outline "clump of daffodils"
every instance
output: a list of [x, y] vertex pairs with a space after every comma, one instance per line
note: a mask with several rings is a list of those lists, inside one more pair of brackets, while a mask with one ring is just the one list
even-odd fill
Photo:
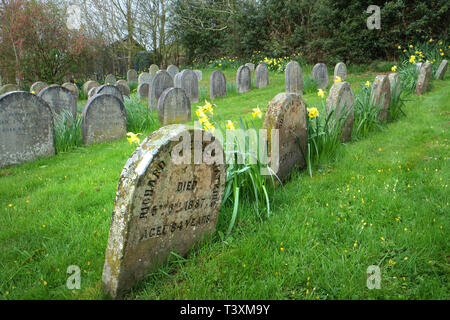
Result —
[[213, 117], [214, 111], [214, 107], [211, 103], [206, 100], [205, 101], [205, 105], [197, 107], [196, 113], [198, 120], [202, 126], [203, 126], [204, 130], [209, 131], [212, 133], [216, 130], [214, 126], [211, 122], [208, 116], [208, 114]]
[[138, 133], [136, 134], [132, 132], [128, 132], [127, 135], [127, 139], [131, 145], [132, 144], [134, 143], [138, 145], [140, 144], [140, 139], [137, 137], [140, 135], [142, 135], [142, 133]]

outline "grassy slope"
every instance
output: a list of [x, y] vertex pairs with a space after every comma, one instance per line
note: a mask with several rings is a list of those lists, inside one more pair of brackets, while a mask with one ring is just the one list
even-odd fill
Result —
[[[448, 228], [448, 183], [449, 179], [448, 148], [449, 80], [433, 83], [433, 91], [408, 103], [406, 110], [408, 117], [387, 126], [384, 132], [374, 133], [365, 140], [342, 146], [336, 162], [317, 169], [312, 180], [303, 172], [295, 172], [290, 183], [275, 190], [273, 197], [273, 216], [267, 220], [259, 220], [250, 208], [242, 208], [241, 218], [232, 237], [226, 243], [215, 239], [192, 251], [186, 260], [172, 262], [140, 283], [128, 298], [138, 299], [221, 299], [426, 298], [449, 299]], [[103, 263], [116, 187], [122, 167], [133, 150], [126, 140], [91, 146], [19, 166], [0, 170], [0, 298], [24, 299], [103, 298], [100, 288]], [[248, 112], [259, 104], [264, 111], [267, 104], [284, 86], [283, 75], [271, 75], [271, 87], [213, 101], [224, 119], [251, 118]], [[366, 268], [374, 264], [381, 265], [382, 290], [368, 290], [366, 286]], [[71, 292], [66, 287], [68, 265], [79, 265], [82, 271], [81, 290]], [[223, 208], [218, 229], [225, 231], [231, 208]], [[355, 88], [371, 76], [367, 78], [349, 78]], [[207, 85], [210, 72], [205, 71], [200, 85]], [[313, 94], [304, 97], [307, 102], [318, 101]], [[230, 82], [234, 72], [228, 72]]]

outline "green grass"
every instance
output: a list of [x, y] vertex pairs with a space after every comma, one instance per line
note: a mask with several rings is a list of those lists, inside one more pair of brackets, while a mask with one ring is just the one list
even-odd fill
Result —
[[[312, 180], [306, 171], [294, 171], [290, 182], [276, 190], [271, 196], [271, 218], [257, 217], [251, 204], [242, 203], [233, 234], [223, 242], [218, 235], [193, 249], [185, 259], [175, 259], [137, 285], [127, 298], [134, 299], [449, 299], [448, 183], [450, 178], [449, 161], [449, 91], [450, 79], [444, 81], [433, 81], [433, 91], [407, 102], [403, 110], [407, 115], [358, 141], [341, 145], [334, 162], [315, 167]], [[0, 299], [102, 299], [101, 277], [115, 194], [121, 170], [135, 148], [123, 139], [115, 142], [78, 148], [52, 157], [0, 170]], [[227, 120], [251, 119], [250, 110], [259, 105], [264, 113], [269, 101], [284, 88], [284, 74], [270, 73], [270, 87], [241, 94], [233, 94], [213, 101], [221, 118]], [[366, 270], [369, 265], [379, 265], [381, 269], [381, 290], [368, 290]], [[81, 267], [81, 290], [66, 289], [67, 269], [71, 264]], [[234, 208], [227, 206], [222, 208], [217, 230], [225, 234]], [[373, 81], [374, 74], [349, 77], [355, 90], [359, 90], [360, 82]], [[200, 85], [210, 92], [207, 84], [211, 70], [204, 70]], [[309, 105], [320, 101], [315, 92], [303, 96]], [[225, 71], [229, 83], [234, 82], [235, 71]], [[261, 126], [263, 119], [256, 119], [255, 126]], [[191, 106], [193, 110], [204, 102]]]

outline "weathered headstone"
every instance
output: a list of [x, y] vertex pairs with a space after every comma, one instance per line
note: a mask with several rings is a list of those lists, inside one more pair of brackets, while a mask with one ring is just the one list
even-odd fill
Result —
[[86, 95], [88, 95], [92, 88], [97, 87], [101, 86], [100, 85], [99, 83], [95, 81], [89, 80], [83, 85], [83, 89]]
[[157, 65], [153, 64], [152, 64], [149, 69], [149, 73], [151, 77], [152, 75], [152, 77], [156, 75], [156, 74], [159, 70], [159, 67]]
[[326, 89], [328, 86], [329, 81], [328, 72], [326, 65], [322, 63], [318, 63], [313, 67], [312, 74], [312, 79], [318, 82], [318, 87], [322, 89]]
[[264, 64], [260, 64], [256, 67], [255, 74], [255, 84], [256, 88], [260, 89], [263, 88], [268, 87], [269, 83], [269, 71], [266, 65]]
[[167, 71], [163, 70], [159, 70], [153, 78], [149, 86], [148, 105], [149, 109], [156, 109], [158, 101], [163, 91], [168, 88], [174, 87], [174, 83], [173, 79]]
[[90, 89], [87, 96], [88, 100], [92, 98], [96, 94], [97, 90], [100, 87], [94, 87]]
[[432, 71], [432, 67], [431, 63], [427, 62], [422, 65], [422, 66], [419, 71], [415, 92], [416, 95], [421, 95], [425, 93], [428, 89], [429, 84], [431, 77]]
[[110, 85], [114, 85], [116, 82], [117, 81], [115, 76], [111, 74], [109, 74], [105, 77], [105, 81], [104, 83], [108, 85], [108, 84]]
[[39, 157], [49, 156], [55, 154], [54, 137], [54, 128], [52, 112], [48, 104], [36, 95], [26, 92], [19, 91], [3, 94], [0, 98], [0, 168], [10, 165], [31, 161]]
[[246, 63], [245, 66], [247, 66], [250, 70], [251, 72], [255, 71], [255, 64], [251, 63]]
[[389, 112], [390, 100], [390, 86], [389, 77], [386, 75], [378, 75], [375, 79], [372, 86], [371, 98], [372, 104], [373, 102], [375, 108], [379, 108], [380, 111], [378, 116], [379, 120], [383, 121], [387, 120]]
[[70, 113], [73, 117], [74, 120], [77, 115], [77, 102], [74, 97], [71, 91], [61, 86], [57, 85], [51, 85], [40, 92], [38, 96], [42, 99], [47, 102], [51, 109], [54, 115], [62, 116], [63, 114]]
[[0, 95], [10, 92], [17, 91], [21, 91], [20, 87], [18, 85], [12, 84], [6, 84], [0, 88]]
[[150, 84], [152, 77], [149, 72], [144, 72], [140, 74], [138, 79], [138, 83], [140, 84], [145, 83]]
[[[273, 168], [278, 177], [282, 180], [286, 178], [294, 167], [297, 166], [301, 169], [306, 165], [302, 152], [306, 155], [307, 141], [308, 139], [306, 117], [306, 106], [302, 98], [299, 94], [289, 93], [280, 93], [270, 102], [266, 112], [263, 128], [268, 130], [267, 135], [269, 138], [269, 146], [274, 144], [271, 141], [271, 129], [279, 129], [279, 144], [275, 143], [275, 145], [279, 145], [278, 156], [279, 154], [279, 163], [278, 168]], [[277, 152], [271, 150], [270, 153]]]
[[244, 93], [250, 91], [251, 87], [251, 73], [250, 69], [246, 66], [245, 65], [238, 68], [236, 79], [236, 92], [239, 93]]
[[130, 82], [137, 82], [138, 80], [138, 76], [136, 70], [132, 69], [130, 69], [129, 71], [128, 69], [127, 76], [127, 81]]
[[213, 100], [217, 97], [226, 97], [227, 95], [227, 91], [226, 78], [223, 72], [219, 70], [216, 70], [211, 73], [210, 78], [210, 99]]
[[343, 82], [344, 81], [347, 79], [347, 69], [345, 63], [341, 62], [337, 63], [334, 70], [334, 78], [333, 83], [335, 79], [336, 81], [337, 76], [339, 76]]
[[197, 75], [198, 81], [201, 81], [202, 79], [202, 71], [200, 70], [193, 70], [196, 75]]
[[295, 93], [301, 95], [302, 95], [303, 83], [302, 70], [298, 62], [294, 61], [292, 61], [287, 64], [285, 72], [285, 84], [286, 92], [289, 93]]
[[103, 85], [99, 87], [98, 87], [96, 92], [95, 94], [97, 95], [108, 94], [112, 95], [116, 97], [123, 102], [124, 101], [123, 96], [121, 92], [116, 86], [112, 85]]
[[[121, 175], [116, 195], [102, 278], [103, 288], [115, 299], [123, 298], [130, 289], [148, 273], [153, 271], [166, 262], [172, 251], [183, 256], [197, 243], [215, 232], [226, 181], [226, 169], [223, 161], [224, 153], [221, 144], [205, 131], [180, 124], [161, 127], [144, 141], [134, 152], [126, 163]], [[195, 154], [200, 154], [209, 159], [198, 164], [195, 160]], [[201, 137], [214, 142], [194, 143], [194, 137]], [[181, 150], [186, 161], [177, 161]], [[215, 154], [214, 158], [209, 157], [212, 149]]]
[[167, 88], [161, 95], [158, 102], [158, 118], [161, 125], [175, 124], [179, 123], [183, 123], [191, 121], [191, 106], [190, 101], [186, 94], [184, 90], [180, 88]]
[[79, 91], [78, 87], [74, 83], [68, 82], [66, 82], [61, 86], [67, 89], [71, 92], [75, 99], [77, 101], [79, 97]]
[[36, 81], [38, 82], [33, 83], [30, 88], [30, 93], [32, 93], [37, 95], [44, 89], [48, 87], [48, 84], [44, 82], [40, 81]]
[[83, 110], [82, 134], [84, 144], [88, 145], [95, 143], [109, 142], [118, 139], [124, 138], [126, 135], [126, 111], [123, 102], [113, 95], [107, 94], [94, 95], [95, 96], [87, 102]]
[[416, 63], [416, 67], [417, 71], [419, 71], [423, 64], [424, 63], [418, 62], [420, 63]]
[[341, 131], [342, 129], [341, 141], [345, 142], [350, 140], [352, 134], [354, 119], [354, 96], [352, 88], [349, 82], [339, 82], [338, 83], [334, 83], [330, 90], [326, 105], [326, 109], [327, 119], [331, 115], [329, 122], [331, 128], [335, 127], [336, 123], [340, 123], [342, 126]]
[[174, 87], [180, 88], [184, 90], [191, 103], [198, 103], [199, 101], [198, 79], [195, 73], [192, 70], [186, 69], [179, 73], [175, 76], [175, 80]]
[[435, 79], [441, 80], [445, 78], [444, 77], [448, 67], [448, 60], [446, 60], [444, 59], [439, 66], [435, 74]]
[[173, 65], [169, 65], [167, 68], [167, 72], [172, 76], [173, 79], [178, 72], [179, 72], [179, 68], [177, 66]]
[[128, 82], [124, 80], [118, 80], [115, 84], [115, 85], [119, 90], [123, 96], [127, 96], [128, 98], [130, 95], [130, 88]]
[[389, 77], [390, 89], [390, 97], [394, 97], [395, 94], [396, 98], [397, 98], [400, 96], [401, 92], [401, 81], [398, 73], [390, 73], [388, 77]]
[[139, 96], [142, 100], [142, 98], [148, 99], [149, 95], [149, 84], [147, 83], [142, 83], [138, 85], [137, 92]]

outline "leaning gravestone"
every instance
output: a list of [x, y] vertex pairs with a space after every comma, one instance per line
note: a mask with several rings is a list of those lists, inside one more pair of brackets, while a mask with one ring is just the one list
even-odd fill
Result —
[[172, 76], [173, 79], [178, 72], [179, 72], [179, 68], [177, 66], [173, 65], [169, 65], [167, 68], [167, 72]]
[[239, 93], [244, 93], [250, 91], [251, 87], [251, 73], [250, 69], [246, 66], [245, 65], [238, 68], [236, 79], [236, 92]]
[[147, 83], [141, 83], [140, 85], [139, 83], [137, 90], [138, 94], [141, 99], [143, 98], [148, 99], [149, 93], [149, 84]]
[[121, 92], [122, 96], [126, 96], [129, 97], [130, 95], [130, 88], [128, 82], [124, 80], [118, 80], [115, 84], [115, 85], [119, 90]]
[[191, 103], [198, 103], [199, 101], [198, 79], [196, 75], [192, 70], [186, 69], [176, 75], [175, 80], [175, 84], [174, 82], [175, 87], [180, 88], [184, 90]]
[[[270, 102], [266, 112], [263, 128], [268, 130], [267, 135], [269, 138], [269, 146], [278, 145], [279, 150], [271, 150], [270, 152], [272, 161], [274, 157], [273, 153], [278, 154], [279, 161], [278, 166], [272, 163], [270, 165], [280, 180], [284, 180], [295, 166], [302, 168], [306, 165], [302, 152], [306, 155], [307, 141], [308, 139], [306, 117], [306, 106], [302, 98], [299, 94], [289, 93], [280, 93]], [[279, 129], [279, 143], [272, 143], [271, 129]]]
[[439, 66], [437, 70], [435, 75], [435, 79], [441, 80], [445, 78], [444, 77], [448, 67], [448, 60], [446, 60], [444, 59]]
[[145, 83], [150, 84], [152, 77], [149, 72], [144, 72], [140, 74], [138, 80], [138, 84], [140, 84]]
[[54, 137], [54, 128], [52, 112], [48, 104], [40, 98], [33, 94], [27, 92], [20, 91], [16, 92], [11, 92], [0, 96], [0, 168], [10, 165], [31, 161], [39, 157], [45, 157], [55, 154]]
[[127, 76], [127, 81], [130, 82], [137, 82], [138, 80], [138, 76], [136, 70], [132, 69], [130, 69], [129, 71], [128, 69]]
[[264, 64], [260, 64], [256, 67], [255, 74], [255, 84], [256, 88], [260, 89], [263, 88], [268, 87], [269, 83], [268, 70], [267, 66]]
[[121, 101], [123, 102], [124, 101], [123, 96], [121, 92], [116, 86], [112, 85], [103, 85], [99, 87], [98, 86], [96, 93], [94, 94], [98, 95], [107, 94], [112, 95], [116, 97]]
[[30, 92], [37, 95], [44, 89], [48, 87], [48, 84], [44, 82], [40, 81], [36, 81], [38, 82], [33, 83], [30, 88]]
[[303, 81], [302, 74], [302, 70], [299, 64], [295, 61], [292, 61], [287, 64], [285, 72], [285, 88], [287, 93], [295, 93], [301, 95], [302, 95]]
[[158, 102], [158, 117], [160, 124], [164, 126], [170, 124], [184, 123], [191, 121], [191, 106], [190, 101], [186, 94], [184, 90], [180, 88], [167, 88], [161, 95]]
[[379, 116], [378, 114], [378, 119], [382, 121], [386, 121], [388, 117], [389, 112], [390, 98], [390, 86], [389, 77], [386, 75], [380, 75], [375, 78], [373, 83], [371, 95], [371, 100], [375, 108], [380, 109]]
[[226, 97], [227, 95], [227, 91], [226, 78], [223, 72], [219, 70], [216, 70], [211, 73], [210, 78], [210, 99], [213, 100], [217, 97]]
[[95, 81], [89, 80], [83, 85], [83, 89], [86, 95], [88, 95], [92, 88], [97, 87], [101, 86], [100, 85], [99, 83]]
[[38, 96], [42, 99], [47, 102], [51, 109], [54, 115], [62, 116], [68, 113], [72, 115], [74, 120], [77, 115], [77, 102], [74, 97], [71, 91], [61, 86], [57, 85], [51, 85], [40, 92]]
[[334, 70], [334, 79], [333, 81], [337, 79], [337, 76], [339, 76], [343, 82], [344, 81], [345, 81], [347, 77], [347, 69], [345, 63], [341, 62], [337, 63]]
[[21, 91], [20, 87], [18, 85], [12, 84], [6, 84], [0, 88], [0, 95], [10, 92], [17, 91]]
[[[224, 164], [224, 153], [220, 142], [203, 130], [180, 124], [161, 127], [144, 141], [134, 152], [128, 160], [122, 172], [116, 194], [102, 277], [103, 288], [115, 299], [120, 299], [139, 281], [147, 274], [154, 271], [167, 261], [172, 252], [183, 256], [196, 244], [215, 232], [226, 181], [226, 168]], [[203, 161], [196, 160], [196, 154], [203, 155]], [[184, 158], [179, 157], [182, 149]], [[213, 150], [216, 155], [211, 156]]]
[[103, 83], [112, 85], [116, 83], [116, 81], [117, 81], [115, 76], [111, 74], [110, 74], [106, 76], [105, 81], [105, 82]]
[[73, 83], [67, 82], [61, 86], [67, 89], [71, 92], [75, 99], [77, 101], [79, 97], [79, 90], [77, 86]]
[[394, 95], [397, 99], [400, 96], [401, 92], [401, 81], [398, 73], [390, 73], [388, 77], [389, 77], [390, 89], [390, 97], [394, 97]]
[[245, 66], [247, 66], [250, 70], [251, 72], [255, 71], [255, 65], [252, 63], [246, 63]]
[[126, 136], [126, 111], [123, 102], [113, 95], [107, 94], [99, 94], [101, 95], [96, 95], [90, 100], [87, 103], [83, 110], [82, 134], [84, 144], [88, 145], [95, 143], [109, 142], [115, 140], [123, 138]]
[[330, 90], [326, 105], [326, 109], [327, 119], [333, 111], [332, 118], [329, 123], [332, 129], [335, 126], [337, 121], [342, 121], [342, 130], [341, 141], [345, 142], [350, 140], [352, 134], [354, 119], [354, 96], [352, 88], [349, 82], [340, 82], [334, 83]]
[[198, 81], [201, 81], [202, 79], [202, 71], [200, 70], [193, 70], [196, 75], [197, 75]]
[[174, 87], [173, 79], [167, 71], [163, 70], [159, 70], [153, 78], [149, 86], [148, 105], [149, 109], [156, 109], [158, 101], [163, 91], [168, 88]]
[[322, 63], [318, 63], [313, 67], [312, 74], [312, 79], [318, 82], [318, 87], [322, 89], [326, 89], [328, 86], [329, 81], [328, 72], [326, 65]]
[[419, 71], [418, 79], [416, 85], [415, 93], [416, 95], [420, 95], [424, 94], [428, 90], [429, 82], [431, 77], [432, 71], [432, 67], [431, 63], [427, 62], [422, 65], [422, 66]]
[[153, 64], [152, 64], [149, 69], [149, 73], [152, 77], [156, 75], [156, 74], [159, 70], [159, 67], [157, 65]]

